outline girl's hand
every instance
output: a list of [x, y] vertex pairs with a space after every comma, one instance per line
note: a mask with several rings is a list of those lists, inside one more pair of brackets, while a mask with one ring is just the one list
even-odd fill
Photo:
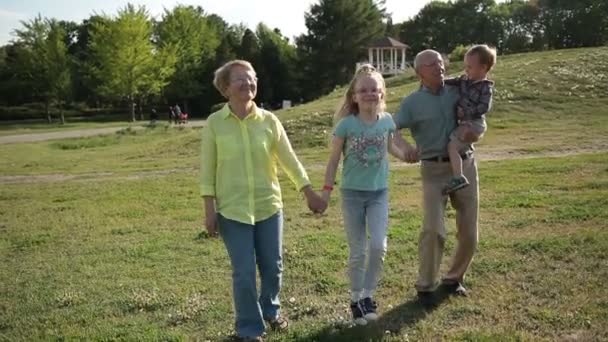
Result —
[[327, 202], [322, 199], [317, 193], [313, 191], [311, 186], [309, 185], [303, 189], [304, 194], [306, 198], [309, 209], [314, 213], [322, 213], [326, 210], [327, 206]]
[[410, 163], [414, 163], [418, 162], [419, 158], [419, 151], [417, 147], [408, 144], [405, 146], [404, 153], [404, 161]]
[[329, 204], [330, 197], [331, 195], [331, 191], [327, 190], [323, 190], [321, 194], [321, 197], [323, 201], [327, 204], [327, 207]]

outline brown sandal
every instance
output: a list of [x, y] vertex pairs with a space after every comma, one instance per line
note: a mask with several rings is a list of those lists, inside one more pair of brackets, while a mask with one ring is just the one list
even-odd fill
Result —
[[267, 320], [267, 322], [272, 330], [275, 331], [285, 331], [289, 328], [289, 323], [287, 319], [281, 316], [278, 317], [273, 319]]

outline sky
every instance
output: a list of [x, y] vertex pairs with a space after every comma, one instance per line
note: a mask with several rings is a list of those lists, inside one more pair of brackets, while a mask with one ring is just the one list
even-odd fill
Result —
[[[178, 4], [200, 6], [208, 13], [217, 14], [230, 24], [242, 23], [254, 30], [260, 21], [272, 28], [277, 28], [287, 37], [292, 38], [306, 32], [306, 27], [304, 21], [304, 13], [308, 11], [311, 5], [319, 2], [317, 0], [173, 0], [57, 0], [0, 0], [0, 45], [4, 45], [15, 38], [13, 31], [22, 27], [20, 21], [28, 21], [34, 18], [39, 14], [43, 17], [80, 22], [95, 13], [100, 14], [104, 13], [113, 16], [129, 2], [136, 5], [145, 5], [152, 16], [160, 18], [165, 9], [171, 9]], [[429, 0], [386, 0], [386, 9], [392, 16], [394, 23], [403, 22], [416, 14]]]

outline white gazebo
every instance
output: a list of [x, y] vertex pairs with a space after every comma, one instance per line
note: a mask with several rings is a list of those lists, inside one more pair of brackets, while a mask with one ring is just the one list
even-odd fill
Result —
[[[366, 63], [372, 64], [378, 71], [384, 75], [390, 76], [402, 73], [410, 66], [406, 61], [406, 51], [409, 47], [409, 46], [390, 37], [384, 37], [373, 42], [368, 48], [368, 60]], [[357, 63], [357, 69], [362, 63]]]

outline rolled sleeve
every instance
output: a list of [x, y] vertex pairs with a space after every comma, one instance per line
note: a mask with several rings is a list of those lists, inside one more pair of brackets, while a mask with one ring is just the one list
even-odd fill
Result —
[[216, 149], [215, 134], [211, 123], [207, 123], [209, 124], [202, 130], [201, 147], [200, 170], [200, 192], [201, 196], [216, 196], [216, 174], [217, 154]]
[[410, 106], [406, 98], [402, 101], [399, 109], [397, 113], [393, 116], [393, 120], [395, 124], [397, 130], [410, 127], [412, 120], [412, 115], [410, 110]]
[[284, 128], [276, 116], [275, 118], [276, 152], [277, 160], [290, 179], [295, 185], [298, 191], [306, 186], [311, 184], [307, 174], [304, 168], [298, 159], [294, 151], [293, 150]]

